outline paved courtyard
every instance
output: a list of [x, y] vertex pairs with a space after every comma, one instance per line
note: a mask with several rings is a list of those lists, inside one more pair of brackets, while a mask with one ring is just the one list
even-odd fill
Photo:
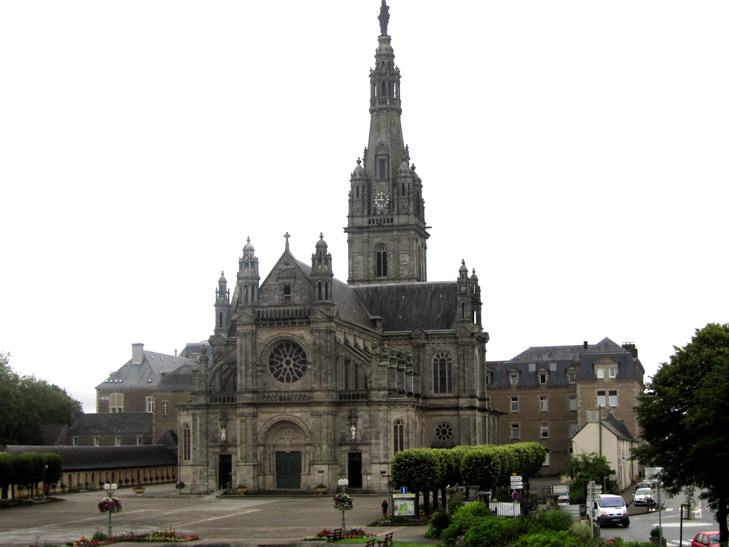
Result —
[[[180, 533], [197, 533], [201, 540], [186, 545], [216, 545], [227, 544], [233, 547], [247, 547], [262, 544], [290, 543], [309, 535], [314, 535], [322, 529], [341, 527], [341, 513], [332, 507], [331, 495], [300, 497], [270, 497], [248, 496], [224, 499], [193, 497], [177, 494], [173, 484], [149, 486], [142, 497], [137, 497], [130, 488], [119, 489], [117, 495], [123, 502], [123, 511], [112, 516], [113, 533], [134, 532], [173, 528]], [[37, 542], [41, 546], [45, 543], [63, 544], [77, 540], [82, 536], [90, 536], [99, 529], [107, 532], [108, 516], [99, 512], [96, 506], [103, 496], [102, 491], [63, 495], [65, 502], [0, 510], [0, 545], [8, 547], [26, 547]], [[393, 531], [395, 539], [431, 542], [422, 539], [427, 527], [368, 527], [380, 514], [383, 495], [357, 495], [355, 499], [354, 509], [346, 513], [347, 528], [360, 527], [378, 535]]]

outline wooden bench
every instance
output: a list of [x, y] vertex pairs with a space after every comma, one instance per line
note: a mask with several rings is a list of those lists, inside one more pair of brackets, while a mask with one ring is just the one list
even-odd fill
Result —
[[375, 547], [375, 544], [377, 540], [373, 537], [367, 541], [365, 547]]
[[333, 530], [333, 534], [326, 536], [327, 538], [327, 542], [332, 542], [337, 541], [343, 539], [342, 531], [341, 527]]
[[380, 540], [378, 540], [378, 544], [380, 547], [391, 546], [393, 545], [393, 532], [392, 532], [385, 534], [384, 539]]

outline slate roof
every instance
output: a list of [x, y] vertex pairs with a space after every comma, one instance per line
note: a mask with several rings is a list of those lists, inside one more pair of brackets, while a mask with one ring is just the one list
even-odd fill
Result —
[[143, 359], [141, 364], [133, 364], [131, 359], [119, 369], [111, 374], [107, 380], [95, 387], [99, 389], [105, 389], [139, 387], [156, 387], [162, 378], [162, 373], [170, 372], [184, 364], [195, 365], [197, 361], [183, 357], [169, 355], [143, 350]]
[[157, 444], [164, 445], [167, 449], [175, 452], [176, 453], [178, 449], [178, 436], [174, 430], [168, 429], [163, 434], [157, 442]]
[[98, 447], [90, 446], [44, 446], [22, 445], [9, 445], [5, 447], [5, 451], [10, 454], [21, 454], [26, 452], [55, 453], [61, 455], [63, 472], [87, 470], [110, 469], [117, 469], [158, 466], [177, 465], [177, 459], [175, 454], [162, 445], [151, 445], [103, 446]]
[[606, 418], [601, 423], [612, 432], [617, 437], [624, 440], [636, 441], [626, 424], [615, 416], [611, 410]]
[[[567, 385], [567, 371], [571, 367], [577, 371], [576, 381], [596, 381], [593, 364], [605, 356], [618, 363], [617, 379], [642, 378], [644, 373], [641, 362], [629, 351], [606, 337], [598, 343], [585, 347], [583, 345], [531, 347], [508, 361], [490, 361], [486, 363], [492, 371], [491, 388], [509, 388], [509, 372], [515, 370], [520, 372], [518, 387], [535, 387], [539, 384], [536, 372], [543, 369], [549, 372], [547, 385]], [[536, 371], [530, 371], [530, 362], [535, 365]], [[551, 370], [550, 363], [556, 363], [556, 370]]]
[[186, 364], [170, 372], [162, 374], [162, 378], [157, 387], [157, 392], [188, 392], [193, 390], [192, 371], [196, 366], [190, 364]]
[[425, 330], [452, 330], [456, 328], [457, 310], [457, 282], [434, 282], [368, 285], [356, 286], [351, 288], [372, 316], [382, 316], [384, 330], [392, 332], [410, 332], [418, 328]]
[[69, 435], [111, 435], [134, 434], [151, 434], [153, 429], [153, 413], [103, 413], [101, 414], [83, 414], [73, 423], [69, 431]]

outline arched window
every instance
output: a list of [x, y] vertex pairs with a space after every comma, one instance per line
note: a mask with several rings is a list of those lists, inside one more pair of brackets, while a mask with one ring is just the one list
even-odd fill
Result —
[[183, 460], [188, 461], [191, 459], [191, 430], [189, 424], [183, 424], [183, 443], [182, 452]]
[[376, 268], [376, 273], [377, 277], [387, 277], [387, 253], [385, 245], [377, 245]]
[[399, 419], [394, 422], [393, 429], [393, 441], [394, 453], [397, 453], [399, 451], [404, 450], [404, 425], [402, 420]]
[[452, 358], [448, 353], [440, 352], [435, 355], [433, 359], [433, 390], [435, 394], [449, 394], [453, 393], [452, 378]]

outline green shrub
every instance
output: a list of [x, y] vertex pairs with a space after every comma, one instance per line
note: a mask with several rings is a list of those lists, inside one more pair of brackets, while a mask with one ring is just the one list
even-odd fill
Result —
[[484, 504], [479, 502], [472, 502], [457, 509], [452, 515], [450, 519], [450, 523], [446, 529], [442, 531], [441, 537], [444, 547], [454, 547], [456, 541], [458, 537], [463, 535], [466, 530], [480, 521], [485, 518], [493, 518], [488, 507]]
[[538, 530], [555, 531], [569, 531], [575, 520], [569, 512], [562, 510], [538, 511], [533, 518], [533, 520]]
[[509, 518], [494, 516], [484, 518], [467, 530], [460, 547], [481, 547], [485, 546], [494, 547], [504, 547], [524, 535], [533, 532], [533, 525], [530, 519], [525, 517]]
[[569, 530], [570, 534], [583, 540], [583, 541], [587, 541], [592, 537], [591, 532], [590, 525], [586, 523], [579, 522], [579, 523], [576, 522], [571, 525]]
[[546, 530], [544, 531], [522, 536], [509, 544], [509, 547], [583, 547], [585, 544], [582, 539], [574, 536], [570, 536], [567, 531], [558, 531]]
[[425, 535], [428, 538], [440, 538], [442, 531], [448, 527], [450, 523], [450, 519], [444, 507], [441, 507], [432, 515], [429, 521], [429, 528]]

